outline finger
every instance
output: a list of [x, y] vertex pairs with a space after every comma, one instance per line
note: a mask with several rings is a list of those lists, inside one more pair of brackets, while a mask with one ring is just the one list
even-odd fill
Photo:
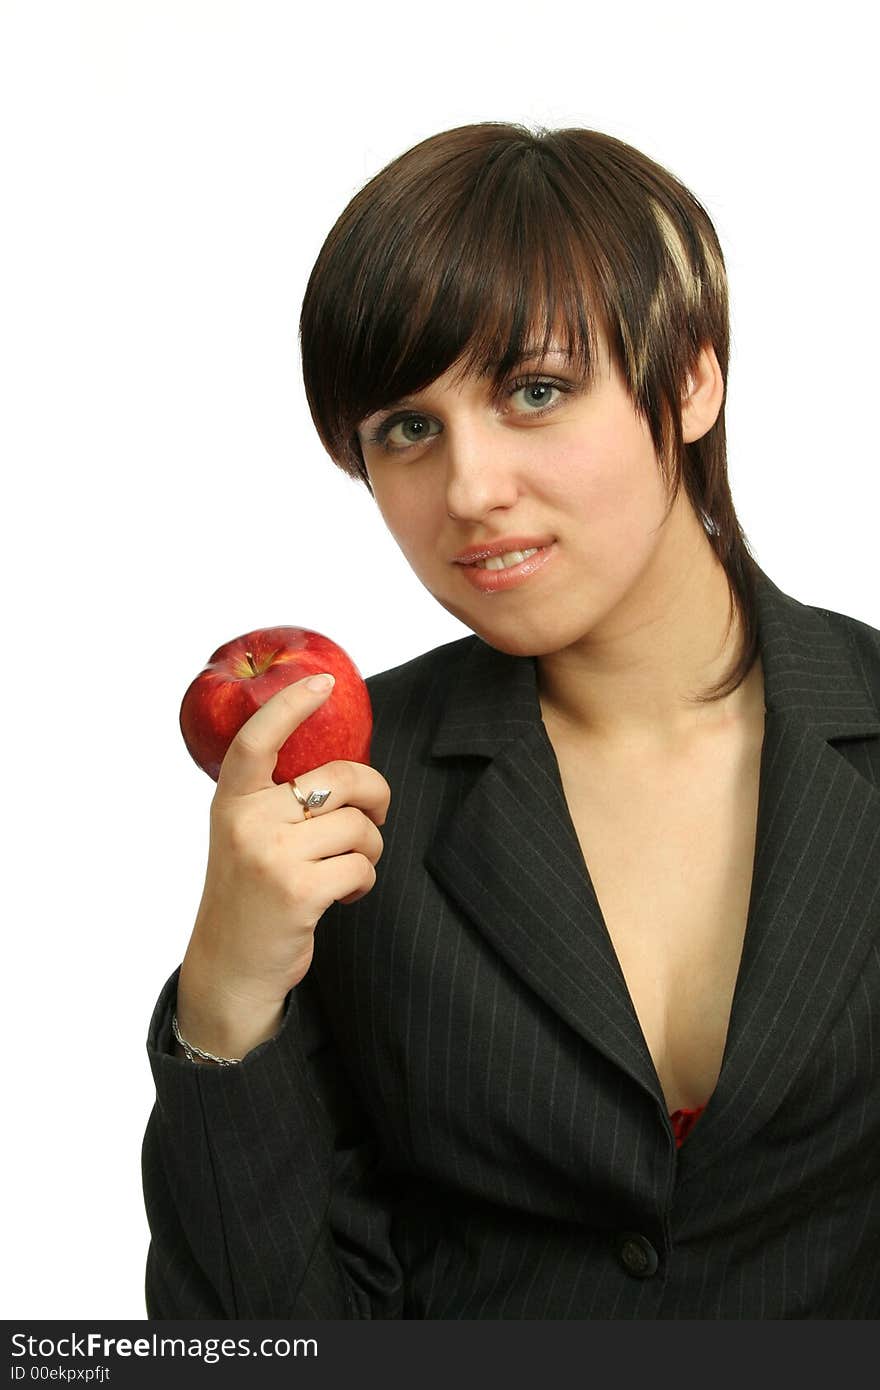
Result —
[[[346, 805], [358, 808], [377, 826], [384, 824], [390, 803], [391, 791], [386, 779], [375, 769], [368, 765], [346, 760], [339, 760], [324, 764], [296, 778], [296, 784], [301, 794], [307, 798], [311, 792], [329, 790], [330, 794], [320, 807], [311, 807], [311, 818], [319, 817]], [[294, 794], [290, 784], [274, 784], [264, 794], [267, 804], [272, 799], [274, 812], [280, 820], [296, 823], [306, 819], [304, 810]]]
[[376, 883], [377, 877], [375, 867], [368, 858], [357, 852], [338, 856], [325, 862], [324, 868], [325, 872], [324, 880], [327, 893], [325, 910], [334, 901], [345, 903], [354, 902], [366, 895]]
[[342, 807], [329, 816], [312, 819], [304, 830], [295, 832], [301, 856], [313, 863], [330, 860], [357, 852], [376, 864], [383, 853], [384, 843], [380, 830], [361, 812], [352, 807]]
[[273, 785], [272, 776], [280, 749], [291, 733], [323, 704], [332, 689], [332, 683], [316, 690], [309, 686], [316, 676], [309, 676], [278, 691], [259, 708], [244, 724], [233, 739], [222, 762], [217, 784], [219, 795], [245, 795]]

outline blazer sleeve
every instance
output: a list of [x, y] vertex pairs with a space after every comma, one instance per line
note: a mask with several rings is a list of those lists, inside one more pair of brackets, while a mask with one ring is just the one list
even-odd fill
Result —
[[281, 1030], [232, 1067], [201, 1066], [174, 1056], [171, 1023], [180, 966], [164, 985], [151, 1020], [146, 1046], [157, 1093], [142, 1146], [143, 1191], [151, 1238], [147, 1257], [145, 1291], [149, 1319], [390, 1318], [402, 1316], [403, 1279], [391, 1242], [392, 1187], [382, 1156], [339, 1063], [319, 1001], [308, 975], [287, 997]]

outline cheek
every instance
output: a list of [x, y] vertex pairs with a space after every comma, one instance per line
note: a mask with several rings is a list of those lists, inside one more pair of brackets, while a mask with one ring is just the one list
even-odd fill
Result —
[[405, 532], [408, 511], [399, 490], [390, 485], [384, 478], [380, 485], [374, 476], [371, 480], [374, 501], [386, 527], [395, 539], [399, 540]]
[[386, 528], [411, 566], [416, 570], [432, 542], [436, 540], [437, 528], [436, 520], [427, 508], [414, 505], [414, 498], [404, 489], [397, 490], [387, 487], [378, 492], [374, 487], [374, 498]]
[[665, 506], [665, 491], [650, 434], [624, 416], [593, 433], [588, 447], [574, 441], [557, 455], [555, 471], [561, 499], [568, 499], [572, 514], [589, 529], [595, 540], [607, 538], [610, 544], [624, 536], [632, 538], [633, 532], [653, 528], [662, 517]]

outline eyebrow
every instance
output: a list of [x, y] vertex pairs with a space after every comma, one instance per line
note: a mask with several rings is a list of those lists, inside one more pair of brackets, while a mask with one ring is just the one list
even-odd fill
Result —
[[[555, 346], [551, 343], [545, 352], [541, 343], [528, 344], [523, 351], [511, 360], [511, 365], [516, 366], [526, 361], [545, 356], [567, 356], [563, 349]], [[488, 370], [497, 370], [504, 359], [499, 357], [491, 363]]]
[[[508, 363], [508, 370], [512, 370], [526, 362], [539, 359], [543, 360], [554, 357], [561, 357], [568, 360], [570, 356], [564, 349], [551, 344], [545, 352], [541, 343], [528, 345]], [[376, 417], [397, 409], [417, 408], [418, 403], [415, 395], [405, 395], [397, 400], [378, 408], [362, 420], [358, 428], [362, 429], [368, 426]], [[484, 378], [493, 377], [505, 359], [499, 357], [487, 365], [482, 374]]]

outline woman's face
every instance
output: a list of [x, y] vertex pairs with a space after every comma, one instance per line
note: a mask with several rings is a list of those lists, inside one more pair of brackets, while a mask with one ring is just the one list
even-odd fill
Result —
[[[671, 545], [680, 544], [684, 529], [673, 522], [684, 506], [694, 516], [682, 489], [667, 526], [662, 526], [667, 499], [648, 425], [636, 412], [602, 339], [593, 385], [584, 387], [574, 366], [561, 353], [522, 362], [493, 402], [489, 377], [452, 385], [453, 368], [423, 391], [362, 421], [358, 433], [374, 496], [384, 520], [416, 575], [440, 604], [493, 647], [514, 655], [540, 655], [562, 650], [586, 636], [611, 636], [641, 622], [650, 610], [658, 579], [669, 580]], [[501, 541], [504, 552], [538, 546], [538, 553], [510, 571], [484, 570], [456, 561], [462, 551]]]

